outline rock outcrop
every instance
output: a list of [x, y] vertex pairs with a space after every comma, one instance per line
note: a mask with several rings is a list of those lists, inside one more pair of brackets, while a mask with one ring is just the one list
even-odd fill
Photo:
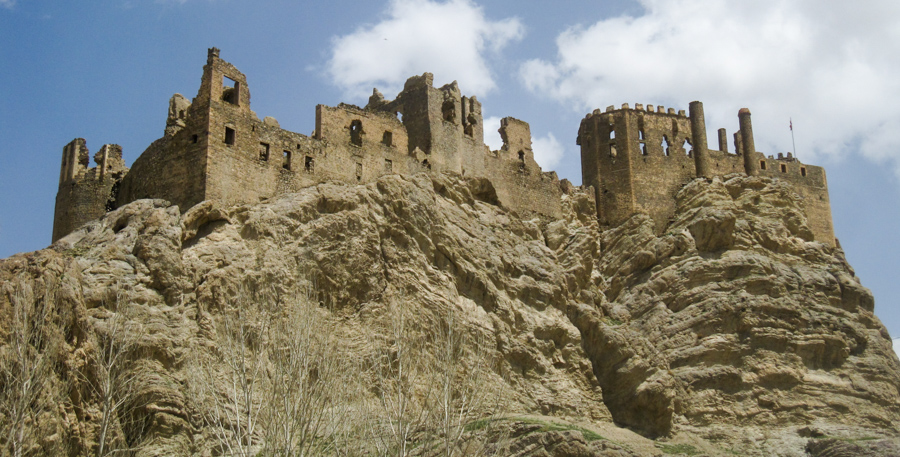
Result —
[[[387, 176], [367, 185], [322, 184], [252, 205], [221, 207], [206, 201], [183, 213], [162, 200], [141, 200], [125, 206], [59, 240], [50, 248], [0, 260], [0, 314], [10, 316], [19, 290], [38, 298], [53, 292], [64, 336], [54, 377], [69, 381], [55, 427], [77, 450], [96, 447], [101, 407], [92, 386], [92, 335], [109, 333], [110, 316], [122, 314], [138, 328], [132, 369], [140, 405], [131, 414], [141, 417], [140, 429], [118, 428], [129, 443], [149, 443], [139, 455], [207, 455], [212, 449], [200, 405], [191, 395], [187, 366], [192, 354], [213, 350], [217, 317], [240, 302], [241, 291], [264, 288], [280, 298], [305, 287], [333, 327], [321, 331], [346, 336], [345, 349], [365, 350], [372, 325], [390, 304], [402, 304], [414, 325], [426, 326], [440, 314], [452, 309], [495, 362], [488, 382], [505, 393], [502, 416], [541, 415], [587, 426], [612, 423], [636, 432], [618, 439], [589, 442], [564, 429], [510, 434], [517, 455], [644, 455], [650, 439], [687, 440], [708, 455], [804, 455], [809, 439], [797, 430], [812, 425], [830, 437], [896, 439], [900, 425], [900, 365], [887, 332], [873, 313], [874, 302], [838, 249], [814, 241], [801, 208], [804, 203], [788, 184], [768, 178], [739, 176], [692, 181], [678, 193], [676, 216], [659, 236], [650, 217], [637, 214], [619, 226], [601, 231], [597, 226], [592, 192], [563, 186], [564, 217], [557, 220], [515, 214], [497, 206], [489, 181], [420, 174], [412, 177]], [[540, 446], [546, 454], [529, 453]]]

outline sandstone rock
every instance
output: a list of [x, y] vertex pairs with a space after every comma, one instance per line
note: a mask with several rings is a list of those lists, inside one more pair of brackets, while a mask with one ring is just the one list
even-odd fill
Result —
[[[332, 324], [321, 331], [345, 336], [346, 350], [366, 354], [371, 345], [372, 326], [391, 304], [402, 304], [416, 332], [424, 338], [442, 313], [451, 308], [497, 363], [489, 384], [504, 395], [504, 414], [529, 413], [627, 427], [649, 438], [684, 435], [706, 440], [711, 450], [739, 449], [742, 455], [772, 455], [772, 443], [783, 443], [784, 455], [803, 455], [808, 439], [797, 431], [813, 423], [831, 437], [828, 427], [843, 427], [849, 435], [894, 438], [900, 426], [900, 365], [886, 332], [873, 313], [874, 300], [837, 249], [812, 241], [798, 198], [783, 182], [766, 178], [695, 179], [680, 191], [675, 219], [658, 235], [649, 216], [635, 215], [617, 227], [599, 232], [591, 192], [570, 186], [562, 193], [564, 216], [557, 220], [513, 214], [500, 207], [489, 181], [420, 174], [412, 177], [386, 176], [366, 185], [322, 184], [251, 205], [223, 207], [205, 201], [180, 216], [178, 209], [161, 200], [142, 200], [122, 207], [59, 240], [51, 248], [0, 260], [0, 314], [9, 316], [13, 284], [38, 292], [57, 286], [59, 310], [65, 310], [66, 360], [57, 376], [63, 381], [89, 366], [90, 339], [110, 316], [125, 316], [143, 329], [134, 362], [144, 426], [130, 439], [149, 444], [140, 455], [203, 455], [212, 451], [212, 437], [188, 388], [187, 360], [194, 354], [213, 351], [217, 318], [237, 306], [247, 290], [265, 290], [275, 297], [289, 297], [307, 289]], [[515, 455], [655, 455], [632, 442], [588, 441], [572, 430], [530, 431], [514, 439]], [[90, 449], [95, 438], [97, 399], [83, 389], [69, 396], [63, 422], [81, 449]], [[748, 430], [764, 430], [764, 438], [750, 439]]]

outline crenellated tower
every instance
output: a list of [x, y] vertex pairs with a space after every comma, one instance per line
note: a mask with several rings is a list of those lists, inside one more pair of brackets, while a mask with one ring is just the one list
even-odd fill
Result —
[[601, 225], [615, 226], [637, 213], [647, 214], [653, 218], [657, 232], [663, 232], [674, 215], [677, 192], [688, 182], [697, 177], [723, 176], [734, 173], [742, 173], [748, 176], [767, 176], [791, 182], [802, 198], [808, 222], [816, 240], [831, 245], [835, 245], [824, 168], [802, 164], [791, 155], [780, 154], [778, 159], [757, 152], [755, 148], [750, 111], [744, 107], [738, 112], [739, 130], [734, 134], [736, 154], [728, 153], [726, 129], [718, 130], [718, 150], [708, 148], [703, 104], [695, 101], [690, 104], [689, 116], [682, 110], [638, 104], [632, 109], [625, 103], [619, 110], [610, 105], [605, 112], [596, 109], [582, 120], [577, 141], [581, 148], [583, 184], [594, 186], [598, 217]]

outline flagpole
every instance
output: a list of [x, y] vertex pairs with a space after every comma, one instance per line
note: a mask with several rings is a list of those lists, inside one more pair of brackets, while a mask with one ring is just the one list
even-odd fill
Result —
[[798, 155], [797, 153], [796, 146], [794, 138], [794, 133], [792, 124], [792, 120], [790, 117], [789, 123], [792, 139], [792, 144], [794, 151], [794, 155], [795, 159], [796, 159]]

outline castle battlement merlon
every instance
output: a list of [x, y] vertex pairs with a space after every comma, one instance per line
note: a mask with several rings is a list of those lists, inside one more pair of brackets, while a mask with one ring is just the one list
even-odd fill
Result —
[[[54, 222], [54, 241], [107, 211], [141, 198], [163, 198], [184, 210], [208, 199], [225, 205], [251, 203], [328, 181], [367, 183], [387, 174], [450, 173], [489, 181], [490, 200], [518, 213], [532, 213], [551, 218], [561, 217], [561, 186], [555, 171], [544, 172], [535, 161], [529, 124], [513, 117], [502, 118], [499, 131], [504, 145], [495, 152], [485, 145], [482, 107], [476, 96], [464, 96], [455, 81], [436, 88], [431, 72], [407, 78], [402, 91], [391, 101], [375, 88], [365, 107], [341, 103], [336, 106], [316, 105], [314, 132], [309, 136], [283, 129], [273, 117], [260, 118], [250, 108], [251, 95], [247, 77], [232, 64], [221, 59], [219, 49], [210, 48], [197, 94], [192, 100], [175, 93], [169, 101], [164, 134], [143, 151], [128, 171], [119, 146], [106, 144], [94, 157], [98, 167], [88, 169], [90, 156], [84, 139], [76, 139], [64, 146]], [[676, 192], [691, 179], [740, 173], [778, 178], [790, 182], [801, 196], [814, 238], [832, 246], [834, 241], [824, 168], [801, 163], [792, 156], [767, 157], [755, 150], [749, 109], [739, 111], [739, 129], [734, 135], [735, 154], [729, 153], [726, 129], [717, 130], [718, 149], [709, 149], [702, 103], [694, 101], [686, 111], [660, 105], [626, 104], [588, 113], [580, 124], [576, 143], [581, 146], [583, 185], [594, 187], [598, 219], [601, 225], [616, 225], [637, 212], [649, 214], [662, 232], [674, 214]]]

